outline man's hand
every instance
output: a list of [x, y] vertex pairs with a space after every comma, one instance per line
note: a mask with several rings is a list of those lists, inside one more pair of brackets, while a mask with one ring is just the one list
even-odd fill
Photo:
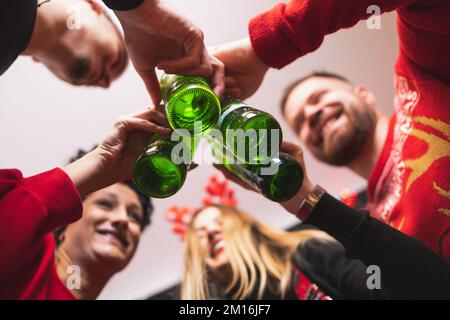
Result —
[[255, 93], [260, 86], [269, 67], [266, 65], [259, 59], [254, 51], [249, 38], [244, 38], [244, 39], [224, 44], [209, 48], [209, 52], [221, 61], [222, 61], [225, 66], [225, 93], [242, 99], [246, 99]]
[[304, 172], [304, 180], [302, 185], [297, 194], [293, 197], [287, 201], [280, 203], [287, 211], [295, 215], [297, 214], [301, 203], [302, 203], [308, 193], [314, 189], [314, 185], [309, 179], [305, 165], [303, 151], [298, 144], [286, 141], [283, 141], [281, 147], [281, 151], [286, 153], [292, 156], [299, 163], [302, 168]]
[[126, 116], [121, 118], [116, 122], [111, 131], [97, 148], [80, 159], [64, 167], [63, 170], [67, 173], [74, 183], [82, 197], [102, 188], [106, 187], [120, 181], [128, 180], [132, 178], [132, 171], [137, 158], [143, 152], [152, 134], [170, 135], [172, 131], [166, 119], [164, 113], [164, 109], [161, 105], [137, 114]]
[[209, 78], [214, 90], [220, 97], [223, 93], [224, 87], [224, 71], [223, 64], [209, 55], [205, 47], [203, 32], [179, 14], [156, 0], [147, 0], [134, 10], [121, 12], [117, 10], [116, 14], [124, 30], [127, 47], [130, 57], [137, 72], [142, 78], [155, 105], [159, 104], [161, 97], [161, 91], [158, 79], [155, 72], [156, 67], [163, 70], [167, 73], [187, 75], [197, 75]]
[[[303, 151], [299, 145], [288, 141], [283, 141], [280, 151], [286, 153], [290, 155], [299, 163], [302, 168], [304, 172], [304, 180], [302, 185], [298, 192], [294, 197], [287, 201], [280, 203], [286, 210], [293, 214], [297, 213], [300, 205], [305, 198], [308, 193], [314, 188], [314, 184], [308, 178], [304, 161]], [[254, 188], [233, 174], [226, 170], [224, 166], [219, 164], [214, 164], [215, 168], [222, 172], [227, 179], [239, 185], [245, 189], [252, 191], [256, 191]]]

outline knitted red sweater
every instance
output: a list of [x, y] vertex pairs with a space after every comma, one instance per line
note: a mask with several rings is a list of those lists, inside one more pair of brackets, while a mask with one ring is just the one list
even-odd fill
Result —
[[0, 170], [0, 299], [75, 299], [74, 297], [58, 277], [55, 264], [55, 243], [51, 231], [59, 227], [73, 222], [81, 218], [82, 208], [81, 202], [78, 192], [69, 177], [61, 169], [56, 169], [28, 178], [24, 178], [19, 170]]
[[250, 38], [256, 53], [263, 62], [272, 67], [281, 68], [299, 57], [315, 50], [321, 45], [325, 36], [340, 29], [351, 27], [361, 20], [368, 18], [367, 7], [378, 4], [382, 12], [397, 10], [400, 51], [396, 67], [396, 90], [395, 113], [391, 120], [388, 137], [381, 155], [369, 181], [368, 190], [372, 206], [371, 213], [375, 216], [405, 233], [417, 237], [432, 249], [448, 259], [450, 255], [450, 52], [450, 0], [292, 0], [288, 4], [280, 3], [271, 10], [252, 19], [249, 25]]

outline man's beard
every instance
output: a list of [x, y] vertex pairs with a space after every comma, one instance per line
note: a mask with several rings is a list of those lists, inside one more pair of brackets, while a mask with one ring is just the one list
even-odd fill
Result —
[[376, 115], [373, 109], [369, 106], [364, 106], [364, 108], [345, 108], [344, 113], [348, 120], [344, 127], [338, 128], [332, 133], [325, 137], [323, 142], [324, 146], [320, 154], [315, 154], [319, 159], [331, 165], [339, 166], [343, 166], [347, 165], [360, 156], [370, 140], [374, 132]]

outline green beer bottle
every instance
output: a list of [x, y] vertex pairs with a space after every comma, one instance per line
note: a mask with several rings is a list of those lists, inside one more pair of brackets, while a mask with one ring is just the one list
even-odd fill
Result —
[[[181, 142], [176, 141], [172, 141], [170, 136], [164, 136], [154, 135], [150, 140], [146, 149], [137, 160], [133, 171], [134, 180], [140, 191], [149, 196], [156, 198], [166, 198], [171, 196], [178, 192], [184, 184], [189, 166], [190, 165], [194, 150], [193, 139], [182, 137]], [[191, 145], [187, 144], [190, 139]], [[174, 158], [172, 156], [173, 152]]]
[[218, 122], [218, 127], [222, 133], [225, 145], [238, 159], [251, 164], [269, 163], [272, 154], [277, 153], [283, 139], [281, 127], [277, 120], [270, 114], [254, 108], [243, 102], [233, 97], [227, 96], [222, 99], [222, 113]]
[[[169, 75], [165, 74], [161, 79], [162, 97], [165, 104], [167, 118], [169, 123], [174, 130], [179, 129], [185, 129], [194, 135], [198, 135], [205, 134], [215, 127], [220, 116], [221, 111], [220, 107], [220, 103], [217, 96], [209, 86], [205, 78], [200, 77], [173, 75]], [[200, 121], [201, 125], [198, 129], [194, 127], [194, 123]]]
[[267, 198], [273, 201], [278, 202], [286, 201], [293, 197], [299, 190], [302, 185], [304, 177], [303, 169], [293, 157], [285, 153], [280, 153], [276, 156], [271, 158], [268, 164], [251, 164], [240, 162], [221, 142], [214, 138], [210, 138], [213, 154], [228, 171], [247, 183], [257, 190]]

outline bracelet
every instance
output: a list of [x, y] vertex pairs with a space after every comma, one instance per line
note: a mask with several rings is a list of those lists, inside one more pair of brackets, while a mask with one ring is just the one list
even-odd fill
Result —
[[326, 190], [321, 187], [322, 186], [316, 185], [306, 196], [304, 200], [302, 202], [298, 211], [296, 215], [302, 222], [306, 221], [317, 204], [326, 192]]

